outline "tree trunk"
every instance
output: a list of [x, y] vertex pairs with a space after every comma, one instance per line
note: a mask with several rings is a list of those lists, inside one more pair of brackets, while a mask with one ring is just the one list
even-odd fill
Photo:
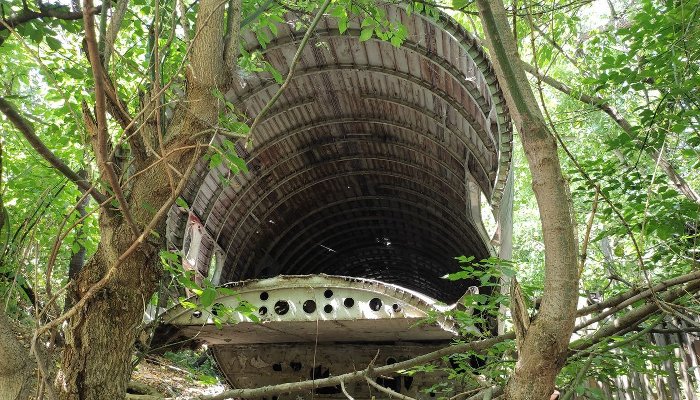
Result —
[[30, 395], [33, 384], [34, 370], [34, 364], [29, 356], [29, 352], [17, 338], [17, 334], [13, 328], [11, 322], [4, 313], [0, 312], [0, 400], [20, 400], [27, 399]]
[[532, 184], [538, 205], [545, 249], [545, 280], [543, 297], [538, 315], [523, 336], [515, 371], [505, 388], [506, 398], [514, 400], [537, 400], [548, 399], [553, 392], [555, 378], [564, 364], [571, 334], [574, 326], [578, 296], [577, 243], [573, 213], [567, 183], [562, 174], [555, 138], [548, 129], [520, 62], [515, 41], [512, 35], [502, 0], [477, 0], [480, 16], [496, 74], [505, 95], [506, 103], [520, 134], [532, 177]]
[[[138, 241], [124, 218], [112, 212], [101, 210], [99, 219], [101, 239], [96, 252], [83, 267], [75, 279], [76, 302], [80, 302], [90, 289], [114, 267], [112, 278], [79, 308], [77, 313], [71, 317], [65, 330], [66, 342], [63, 352], [61, 369], [56, 380], [57, 392], [60, 399], [123, 399], [132, 370], [131, 366], [133, 347], [142, 325], [145, 308], [156, 289], [162, 273], [158, 251], [163, 247], [162, 239], [165, 235], [165, 213], [159, 216], [154, 213], [154, 205], [167, 207], [171, 202], [173, 188], [169, 185], [164, 164], [159, 163], [135, 178], [129, 198], [133, 218], [141, 230], [145, 229], [153, 219], [157, 220], [153, 230], [143, 237], [137, 248], [126, 257], [122, 255]], [[171, 165], [184, 171], [193, 158], [199, 156], [199, 152], [191, 151], [186, 154], [179, 154]]]
[[[20, 343], [10, 320], [3, 310], [0, 314], [0, 400], [14, 400], [27, 398], [30, 390], [32, 381], [33, 364], [30, 360], [27, 349]], [[2, 196], [4, 192], [3, 182], [3, 148], [2, 141], [0, 141], [0, 235], [3, 236], [4, 229], [9, 229], [9, 219]], [[4, 243], [0, 238], [0, 258], [4, 255], [5, 247], [10, 243]], [[3, 261], [0, 260], [0, 267]]]
[[[157, 250], [151, 246], [141, 246], [144, 250], [137, 253], [118, 267], [120, 270], [112, 281], [108, 284], [71, 319], [66, 330], [66, 344], [63, 352], [62, 369], [57, 381], [61, 399], [123, 399], [132, 370], [131, 365], [134, 343], [141, 327], [144, 308], [155, 290], [160, 274], [158, 263]], [[103, 272], [117, 260], [109, 256], [102, 244], [96, 255], [86, 264], [77, 281], [80, 293], [84, 293], [93, 284], [101, 278]], [[122, 226], [123, 232], [130, 232], [126, 226]]]
[[[192, 50], [187, 71], [187, 100], [179, 105], [163, 136], [159, 155], [152, 155], [133, 178], [126, 200], [133, 225], [127, 220], [125, 210], [100, 210], [100, 243], [96, 252], [81, 270], [76, 279], [76, 306], [78, 311], [68, 321], [61, 370], [56, 380], [58, 396], [61, 400], [124, 399], [131, 371], [132, 350], [141, 326], [146, 305], [155, 291], [162, 272], [158, 253], [164, 246], [166, 212], [184, 186], [192, 167], [211, 137], [202, 133], [216, 126], [218, 114], [222, 106], [213, 94], [215, 89], [226, 93], [225, 81], [228, 76], [235, 76], [235, 71], [226, 71], [224, 65], [224, 36], [223, 27], [225, 4], [217, 0], [200, 0], [196, 24], [197, 30], [192, 42]], [[238, 27], [240, 23], [240, 6], [232, 19], [231, 48], [238, 49]], [[157, 126], [155, 121], [148, 121], [140, 135], [149, 139], [162, 134], [149, 126]], [[95, 293], [96, 282], [107, 282]], [[134, 230], [142, 232], [137, 239]]]

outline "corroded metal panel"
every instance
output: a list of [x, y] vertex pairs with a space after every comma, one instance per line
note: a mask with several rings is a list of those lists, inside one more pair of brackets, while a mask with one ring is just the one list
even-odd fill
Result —
[[[229, 382], [236, 388], [253, 388], [285, 382], [293, 382], [321, 378], [364, 369], [373, 362], [375, 367], [396, 363], [439, 348], [438, 344], [431, 345], [406, 343], [397, 345], [355, 344], [310, 344], [298, 345], [280, 344], [256, 346], [229, 345], [214, 347], [214, 356]], [[416, 399], [425, 400], [435, 398], [430, 389], [447, 378], [447, 374], [435, 371], [429, 374], [420, 372], [410, 375], [392, 374], [373, 378], [376, 382], [397, 392]], [[314, 393], [306, 392], [279, 395], [278, 399], [347, 399], [339, 387], [324, 387], [316, 389]], [[346, 383], [346, 391], [356, 399], [386, 398], [386, 395], [373, 389], [365, 381]]]
[[[497, 208], [510, 164], [512, 135], [509, 117], [491, 66], [476, 39], [445, 14], [436, 20], [387, 4], [387, 17], [405, 25], [409, 35], [399, 48], [375, 38], [360, 42], [360, 20], [351, 20], [343, 35], [332, 18], [321, 20], [288, 89], [262, 120], [249, 148], [238, 147], [251, 172], [233, 175], [221, 166], [214, 172], [199, 164], [184, 197], [205, 226], [207, 234], [225, 253], [222, 269], [215, 274], [225, 281], [267, 277], [278, 274], [339, 273], [377, 278], [409, 286], [446, 301], [454, 301], [467, 289], [464, 284], [442, 281], [439, 277], [457, 268], [453, 257], [465, 254], [481, 258], [493, 254], [475, 208], [465, 206], [471, 198], [467, 188], [473, 181]], [[279, 34], [263, 49], [252, 32], [244, 32], [242, 42], [248, 51], [255, 51], [284, 75], [305, 32], [297, 29], [290, 14], [288, 23], [278, 25]], [[240, 85], [225, 95], [251, 121], [280, 87], [268, 73], [241, 72]], [[173, 211], [169, 223], [173, 243], [180, 244], [183, 215]], [[401, 278], [402, 272], [416, 275], [405, 266], [412, 260], [420, 267], [417, 278]], [[207, 265], [212, 250], [204, 246], [197, 265]], [[389, 238], [393, 248], [380, 250], [375, 238]], [[320, 220], [320, 224], [337, 230], [313, 231], [305, 227]], [[355, 200], [374, 198], [373, 204]], [[222, 175], [230, 183], [222, 185]]]
[[[318, 276], [282, 276], [264, 280], [244, 282], [232, 286], [237, 294], [218, 297], [213, 305], [205, 310], [174, 307], [163, 317], [166, 324], [176, 326], [183, 336], [194, 337], [212, 344], [223, 344], [305, 342], [356, 342], [447, 341], [455, 337], [456, 330], [452, 321], [436, 314], [452, 307], [440, 304], [428, 297], [399, 287], [372, 280], [322, 275]], [[256, 310], [260, 322], [253, 322], [249, 314], [238, 312], [223, 314], [223, 308], [236, 309], [243, 301]], [[225, 325], [219, 328], [214, 325], [215, 317]]]

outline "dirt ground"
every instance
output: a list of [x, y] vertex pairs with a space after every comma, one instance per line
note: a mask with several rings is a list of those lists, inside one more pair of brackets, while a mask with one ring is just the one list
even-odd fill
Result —
[[[212, 377], [202, 378], [195, 373], [177, 365], [167, 358], [159, 356], [149, 356], [138, 365], [132, 377], [131, 391], [136, 394], [128, 397], [132, 399], [159, 398], [183, 400], [195, 398], [199, 396], [216, 394], [229, 389], [228, 385], [219, 378], [214, 382]], [[151, 395], [146, 398], [142, 395]]]

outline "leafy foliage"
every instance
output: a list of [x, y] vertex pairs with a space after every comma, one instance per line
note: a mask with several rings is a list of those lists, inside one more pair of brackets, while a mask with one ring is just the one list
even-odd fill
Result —
[[[700, 189], [700, 139], [700, 47], [700, 0], [665, 1], [647, 0], [636, 2], [616, 0], [606, 3], [585, 1], [515, 2], [509, 5], [523, 60], [570, 87], [574, 95], [564, 95], [533, 78], [533, 89], [542, 94], [542, 106], [566, 149], [561, 152], [578, 220], [580, 240], [589, 242], [581, 280], [581, 297], [594, 293], [605, 298], [698, 270], [700, 205], [681, 195], [660, 166], [660, 159], [648, 156], [655, 151], [666, 159], [694, 190]], [[43, 300], [49, 289], [65, 286], [71, 257], [84, 249], [88, 256], [96, 251], [100, 227], [94, 203], [89, 204], [85, 218], [72, 211], [82, 194], [39, 157], [6, 119], [0, 119], [2, 150], [2, 207], [6, 212], [0, 232], [0, 297], [7, 312], [30, 319], [35, 296]], [[99, 175], [81, 114], [82, 101], [94, 105], [92, 72], [82, 45], [84, 32], [81, 19], [41, 17], [0, 30], [0, 96], [12, 101], [36, 127], [37, 134], [68, 166], [94, 180]], [[175, 1], [131, 0], [108, 66], [128, 111], [134, 116], [155, 84], [162, 88], [163, 115], [170, 115], [185, 91], [185, 59], [198, 4], [188, 0], [182, 17]], [[516, 275], [530, 300], [542, 294], [544, 258], [539, 220], [523, 153], [515, 146], [514, 262], [459, 258], [461, 269], [447, 279], [465, 279], [493, 292], [466, 294], [463, 307], [449, 313], [461, 325], [464, 338], [487, 337], [490, 329], [473, 330], [468, 327], [489, 327], [509, 300], [496, 291], [499, 277]], [[651, 367], [655, 374], [664, 374], [658, 363], [674, 359], [672, 347], [652, 345], [643, 337], [628, 333], [610, 337], [587, 354], [572, 357], [560, 377], [560, 386], [591, 398], [601, 398], [602, 394], [576, 380], [580, 370], [599, 381]], [[360, 40], [385, 40], [398, 47], [409, 37], [406, 27], [388, 17], [380, 3], [370, 0], [335, 0], [328, 10], [341, 34], [358, 36]], [[308, 17], [293, 29], [303, 32], [319, 2], [311, 0], [277, 2], [243, 0], [244, 23], [264, 50], [274, 43], [289, 11]], [[223, 93], [213, 94], [225, 106], [215, 127], [224, 139], [210, 145], [207, 154], [211, 168], [227, 171], [222, 180], [248, 169], [237, 153], [236, 139], [248, 135], [250, 118], [227, 101]], [[218, 296], [236, 296], [227, 289], [214, 287], [207, 279], [198, 284], [192, 272], [182, 268], [180, 253], [162, 252], [161, 257], [170, 281], [166, 292], [175, 292], [181, 304], [199, 310], [212, 310]], [[513, 365], [513, 342], [505, 342], [482, 354], [465, 354], [452, 359], [451, 377], [458, 379], [483, 375], [495, 383], [503, 383]], [[445, 2], [408, 2], [405, 10], [437, 19], [441, 10], [451, 12], [469, 31], [483, 35], [470, 1], [454, 0]], [[264, 51], [250, 51], [242, 44], [238, 64], [242, 73], [262, 72], [279, 84], [285, 77], [266, 60]], [[52, 4], [5, 0], [0, 3], [2, 19], [25, 12], [72, 12], [63, 2]], [[581, 94], [598, 96], [630, 124], [629, 132], [590, 105], [578, 101]], [[243, 303], [238, 309], [217, 311], [214, 323], [225, 324], [230, 313], [243, 313], [253, 320], [258, 317]], [[698, 311], [697, 299], [685, 297], [683, 310], [669, 306], [668, 315]], [[122, 129], [111, 129], [116, 152], [130, 148]], [[594, 203], [597, 207], [588, 239], [585, 228]], [[642, 331], [661, 321], [654, 318], [641, 326]], [[352, 20], [359, 21], [360, 29], [348, 29]], [[194, 301], [187, 301], [186, 290], [196, 295]], [[181, 198], [177, 205], [188, 207]], [[155, 43], [162, 51], [156, 56]]]

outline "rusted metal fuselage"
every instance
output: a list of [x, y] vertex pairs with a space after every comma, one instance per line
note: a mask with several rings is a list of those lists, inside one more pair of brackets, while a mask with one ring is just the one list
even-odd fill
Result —
[[[283, 276], [262, 280], [254, 280], [228, 285], [236, 294], [219, 297], [208, 309], [177, 307], [165, 314], [165, 323], [176, 326], [181, 335], [205, 341], [211, 345], [218, 364], [233, 387], [251, 388], [280, 383], [320, 378], [366, 368], [374, 360], [375, 365], [393, 364], [445, 346], [457, 335], [454, 323], [440, 314], [450, 308], [416, 292], [373, 280], [324, 275]], [[378, 382], [396, 391], [418, 397], [430, 395], [425, 391], [444, 377], [439, 374], [419, 375], [398, 375], [377, 378]], [[350, 385], [358, 398], [372, 398], [366, 384]], [[330, 396], [341, 394], [340, 387], [317, 388], [315, 395]], [[243, 304], [246, 311], [235, 311]]]

